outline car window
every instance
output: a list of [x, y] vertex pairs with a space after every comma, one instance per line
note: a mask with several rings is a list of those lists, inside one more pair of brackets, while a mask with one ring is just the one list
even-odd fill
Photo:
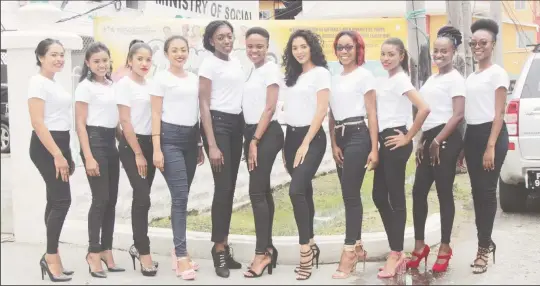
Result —
[[540, 98], [540, 58], [533, 59], [533, 61], [526, 78], [522, 91], [521, 98]]

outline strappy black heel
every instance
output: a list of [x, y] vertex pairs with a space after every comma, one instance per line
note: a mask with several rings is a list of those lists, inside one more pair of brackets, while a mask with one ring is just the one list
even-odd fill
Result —
[[142, 275], [145, 276], [155, 276], [157, 272], [157, 262], [153, 262], [153, 266], [149, 268], [143, 266], [141, 261], [140, 260], [140, 255], [138, 251], [134, 245], [132, 245], [128, 251], [132, 259], [133, 265], [134, 270], [136, 270], [135, 259], [139, 260]]
[[43, 255], [43, 256], [40, 260], [40, 267], [42, 278], [43, 281], [46, 273], [48, 274], [49, 278], [52, 282], [66, 282], [72, 280], [72, 277], [67, 275], [68, 274], [63, 273], [58, 276], [56, 276], [51, 272], [48, 264], [45, 259], [45, 255]]
[[[312, 271], [315, 258], [316, 257], [312, 247], [311, 249], [310, 247], [309, 251], [305, 252], [300, 251], [301, 257], [301, 258], [310, 257], [312, 258], [308, 261], [304, 262], [300, 262], [300, 265], [297, 267], [296, 272], [297, 275], [296, 280], [306, 280], [310, 278], [312, 274]], [[318, 267], [318, 260], [317, 262], [317, 269]]]
[[[473, 269], [473, 274], [481, 274], [486, 272], [488, 267], [488, 261], [490, 252], [491, 253], [493, 253], [493, 262], [495, 265], [495, 258], [496, 246], [494, 242], [492, 240], [490, 247], [486, 248], [480, 247], [478, 247], [477, 255], [475, 260], [471, 266]], [[478, 264], [477, 261], [479, 261], [479, 260], [485, 263], [483, 264]]]
[[278, 250], [276, 249], [274, 245], [271, 246], [272, 250], [271, 256], [272, 260], [272, 267], [274, 268], [278, 267], [277, 266]]
[[[316, 263], [316, 267], [318, 270], [318, 264], [320, 252], [320, 250], [317, 244], [314, 244], [309, 247], [313, 250], [314, 256], [314, 258], [312, 266]], [[298, 273], [299, 266], [297, 266], [294, 271], [296, 273]]]
[[273, 254], [267, 251], [265, 252], [255, 252], [256, 255], [262, 255], [269, 256], [270, 258], [270, 262], [264, 266], [260, 273], [257, 273], [250, 268], [247, 272], [251, 274], [252, 275], [248, 275], [244, 274], [244, 277], [247, 278], [257, 278], [262, 276], [267, 268], [268, 268], [268, 274], [271, 275], [272, 275], [272, 271], [274, 267], [274, 261]]

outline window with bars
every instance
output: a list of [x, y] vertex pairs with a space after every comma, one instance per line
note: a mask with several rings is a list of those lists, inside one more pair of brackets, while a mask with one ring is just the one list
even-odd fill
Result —
[[515, 0], [514, 2], [514, 6], [516, 10], [522, 10], [526, 8], [526, 1], [524, 0]]

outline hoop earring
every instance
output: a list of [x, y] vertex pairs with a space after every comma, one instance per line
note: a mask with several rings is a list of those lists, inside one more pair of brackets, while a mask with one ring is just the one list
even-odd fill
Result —
[[92, 78], [92, 74], [91, 70], [88, 70], [87, 77], [89, 80]]

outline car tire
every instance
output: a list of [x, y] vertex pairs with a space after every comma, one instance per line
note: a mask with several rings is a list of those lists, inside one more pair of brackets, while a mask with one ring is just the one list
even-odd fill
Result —
[[[9, 127], [7, 124], [3, 123], [1, 123], [1, 141], [2, 139], [1, 146], [1, 153], [9, 153], [10, 151], [10, 136]], [[5, 146], [4, 144], [5, 142]]]
[[514, 185], [504, 183], [499, 177], [499, 198], [501, 209], [505, 212], [510, 213], [525, 212], [526, 210], [528, 193], [522, 184]]

